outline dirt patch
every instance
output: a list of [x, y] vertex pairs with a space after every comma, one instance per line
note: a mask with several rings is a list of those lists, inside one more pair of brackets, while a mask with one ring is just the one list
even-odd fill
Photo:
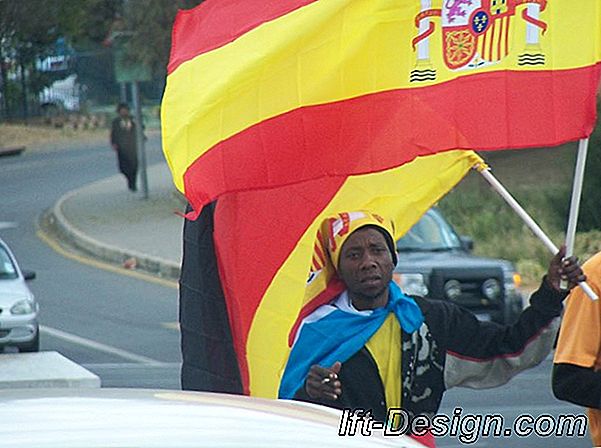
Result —
[[67, 129], [57, 129], [49, 127], [30, 125], [30, 126], [6, 124], [0, 124], [0, 148], [7, 148], [25, 146], [28, 152], [34, 150], [39, 151], [59, 149], [67, 147], [86, 146], [103, 142], [108, 142], [108, 129], [81, 130]]
[[[55, 128], [47, 126], [35, 125], [23, 126], [25, 125], [4, 124], [0, 124], [0, 153], [3, 148], [9, 148], [26, 147], [26, 152], [37, 151], [51, 151], [55, 150], [85, 148], [93, 146], [105, 145], [109, 149], [109, 130], [104, 128], [90, 129]], [[145, 133], [147, 137], [161, 133], [159, 129], [147, 129]]]

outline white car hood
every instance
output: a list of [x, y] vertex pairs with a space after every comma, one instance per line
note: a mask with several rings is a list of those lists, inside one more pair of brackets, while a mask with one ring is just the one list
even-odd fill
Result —
[[0, 393], [0, 421], [1, 447], [6, 448], [34, 447], [39, 448], [106, 448], [111, 447], [168, 448], [251, 448], [255, 447], [270, 448], [290, 447], [303, 448], [327, 447], [332, 448], [425, 448], [421, 444], [404, 436], [397, 436], [393, 438], [356, 436], [338, 437], [338, 429], [341, 413], [337, 410], [305, 403], [282, 400], [271, 400], [222, 394], [202, 393], [161, 390], [111, 389], [74, 389], [38, 389], [8, 390]]
[[26, 299], [31, 299], [33, 296], [31, 292], [22, 279], [16, 279], [14, 280], [0, 280], [0, 306], [6, 306], [14, 303], [19, 300]]

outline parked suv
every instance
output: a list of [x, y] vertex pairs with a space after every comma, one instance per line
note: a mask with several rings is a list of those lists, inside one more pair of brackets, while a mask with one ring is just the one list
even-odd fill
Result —
[[522, 309], [522, 297], [519, 291], [520, 278], [511, 262], [506, 260], [478, 257], [470, 253], [473, 248], [473, 241], [467, 237], [460, 237], [437, 209], [432, 208], [396, 243], [399, 261], [395, 269], [394, 278], [406, 294], [424, 296], [436, 299], [450, 300], [472, 311], [480, 320], [490, 320], [501, 323], [513, 323]]

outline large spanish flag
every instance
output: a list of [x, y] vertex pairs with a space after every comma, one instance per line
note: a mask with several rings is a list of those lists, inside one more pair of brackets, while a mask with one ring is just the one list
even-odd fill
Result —
[[324, 217], [340, 212], [368, 209], [393, 218], [400, 237], [428, 207], [455, 185], [480, 158], [466, 149], [493, 150], [556, 145], [590, 135], [595, 121], [595, 95], [601, 70], [601, 3], [597, 0], [509, 0], [502, 2], [479, 0], [445, 2], [429, 0], [207, 0], [195, 9], [180, 12], [174, 25], [173, 44], [162, 110], [163, 147], [177, 188], [187, 196], [196, 218], [204, 206], [215, 201], [213, 236], [219, 284], [223, 292], [243, 392], [275, 398], [289, 351], [289, 339], [299, 318], [341, 289], [333, 277], [307, 287], [307, 279], [320, 260], [315, 245], [317, 230]]
[[419, 156], [457, 148], [487, 150], [555, 145], [591, 134], [595, 118], [594, 93], [599, 79], [601, 3], [597, 0], [507, 0], [494, 7], [489, 0], [438, 2], [427, 0], [208, 0], [194, 9], [180, 12], [174, 24], [172, 52], [161, 111], [164, 149], [177, 188], [185, 193], [196, 211], [226, 192], [273, 187], [330, 176], [361, 174], [397, 167]]

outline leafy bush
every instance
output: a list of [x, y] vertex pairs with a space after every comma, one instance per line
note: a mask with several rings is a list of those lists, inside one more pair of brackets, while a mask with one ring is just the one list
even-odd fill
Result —
[[[548, 250], [498, 194], [488, 187], [474, 189], [472, 185], [472, 189], [458, 188], [443, 198], [438, 205], [459, 233], [471, 236], [475, 240], [474, 253], [478, 255], [508, 259], [515, 264], [527, 284], [537, 283], [546, 270], [551, 256]], [[563, 242], [566, 216], [569, 205], [569, 187], [560, 187], [544, 188], [533, 186], [528, 187], [524, 186], [512, 192], [517, 201], [521, 204], [557, 246]]]

